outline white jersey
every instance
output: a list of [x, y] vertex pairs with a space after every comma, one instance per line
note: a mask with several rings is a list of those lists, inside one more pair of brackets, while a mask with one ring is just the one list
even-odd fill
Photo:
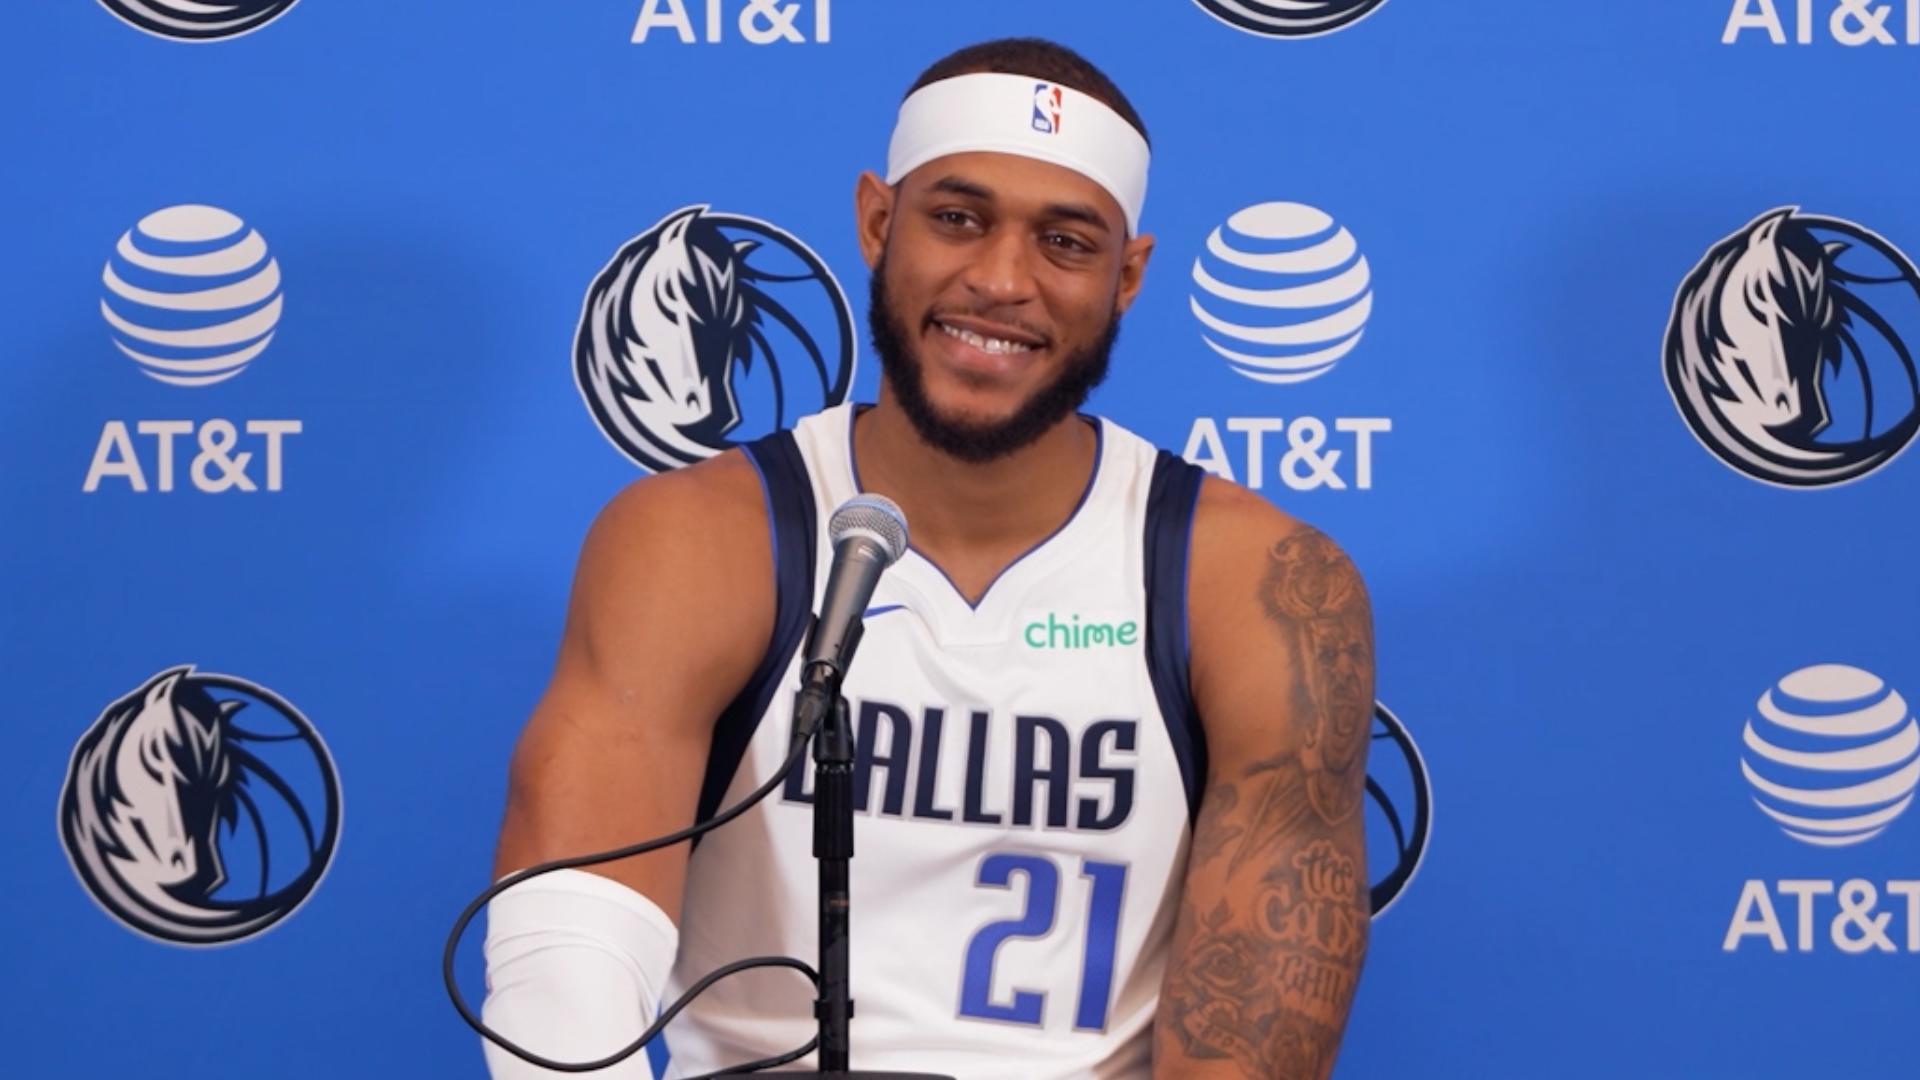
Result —
[[[851, 864], [851, 1067], [945, 1072], [962, 1080], [1146, 1077], [1152, 1028], [1206, 758], [1187, 688], [1185, 590], [1188, 536], [1200, 471], [1107, 421], [1098, 421], [1097, 465], [1079, 507], [1060, 529], [1006, 568], [973, 606], [931, 560], [911, 551], [881, 578], [845, 688], [856, 732], [856, 853]], [[824, 530], [833, 509], [859, 492], [848, 404], [746, 447], [765, 484], [778, 582], [776, 633], [759, 671], [717, 724], [699, 812], [705, 818], [771, 777], [788, 754], [801, 642], [824, 587], [832, 552]], [[817, 962], [817, 865], [812, 855], [811, 759], [758, 807], [703, 839], [691, 856], [670, 998], [713, 968], [747, 956], [784, 954]], [[668, 1076], [690, 1076], [795, 1049], [816, 1033], [812, 988], [792, 971], [743, 972], [712, 987], [667, 1029]]]

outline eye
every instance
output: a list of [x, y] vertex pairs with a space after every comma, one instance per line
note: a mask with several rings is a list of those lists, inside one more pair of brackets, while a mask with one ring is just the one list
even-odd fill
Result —
[[974, 215], [967, 211], [956, 208], [937, 208], [931, 213], [934, 220], [943, 226], [957, 230], [970, 228], [977, 224], [977, 220]]
[[1042, 241], [1045, 246], [1064, 252], [1076, 254], [1089, 254], [1095, 250], [1092, 246], [1073, 234], [1061, 232], [1048, 232], [1042, 236]]

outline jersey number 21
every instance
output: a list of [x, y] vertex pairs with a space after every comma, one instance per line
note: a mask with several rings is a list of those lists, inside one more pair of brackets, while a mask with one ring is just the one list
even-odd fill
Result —
[[[963, 1016], [1037, 1026], [1044, 1024], [1045, 992], [1015, 988], [1010, 1002], [992, 1001], [993, 969], [999, 946], [1010, 938], [1042, 938], [1052, 932], [1060, 899], [1061, 873], [1053, 858], [1022, 854], [992, 854], [981, 861], [978, 886], [1009, 889], [1015, 873], [1026, 878], [1026, 910], [1020, 918], [989, 923], [974, 934], [965, 951], [959, 1012]], [[1079, 873], [1092, 882], [1074, 1024], [1077, 1030], [1104, 1031], [1108, 1019], [1120, 915], [1127, 869], [1126, 865], [1082, 860]]]

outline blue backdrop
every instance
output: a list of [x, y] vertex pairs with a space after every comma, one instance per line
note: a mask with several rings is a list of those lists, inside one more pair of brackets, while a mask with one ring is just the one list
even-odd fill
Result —
[[[1907, 340], [1920, 343], [1920, 211], [1910, 193], [1920, 14], [1904, 3], [1753, 0], [1571, 4], [1338, 0], [1322, 7], [1360, 17], [1322, 34], [1270, 1], [885, 3], [881, 0], [237, 3], [230, 27], [170, 0], [62, 0], [18, 6], [0, 39], [8, 216], [0, 400], [0, 657], [11, 677], [13, 782], [0, 786], [9, 1074], [90, 1077], [480, 1076], [480, 1052], [439, 989], [441, 935], [487, 874], [511, 743], [548, 675], [577, 544], [596, 509], [640, 470], [598, 426], [572, 362], [584, 296], [618, 250], [684, 206], [761, 221], [819, 254], [864, 327], [866, 287], [850, 217], [856, 171], [880, 166], [898, 98], [924, 64], [965, 42], [1018, 33], [1057, 38], [1102, 64], [1145, 115], [1156, 152], [1143, 226], [1159, 244], [1095, 409], [1260, 491], [1335, 535], [1364, 569], [1376, 604], [1381, 699], [1420, 745], [1433, 799], [1419, 808], [1384, 739], [1374, 749], [1387, 802], [1433, 826], [1415, 878], [1378, 922], [1339, 1077], [1879, 1076], [1907, 1065], [1920, 941], [1920, 815], [1902, 814], [1919, 771], [1904, 694], [1920, 694], [1914, 543], [1920, 460], [1895, 456], [1919, 413]], [[200, 840], [142, 860], [124, 853], [137, 807], [180, 806]], [[135, 776], [87, 746], [173, 745], [175, 771]], [[171, 915], [151, 904], [205, 875], [217, 848], [227, 881]], [[765, 386], [741, 380], [746, 420], [766, 425]], [[861, 342], [852, 396], [871, 401], [877, 374]], [[192, 728], [226, 749], [177, 759]], [[831, 348], [840, 331], [816, 313], [808, 330]], [[102, 886], [101, 865], [149, 884]]]

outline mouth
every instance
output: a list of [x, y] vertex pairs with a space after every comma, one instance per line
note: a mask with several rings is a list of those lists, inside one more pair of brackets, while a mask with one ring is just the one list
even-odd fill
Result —
[[1045, 337], [1017, 326], [966, 316], [935, 316], [929, 322], [950, 347], [940, 350], [964, 369], [981, 374], [1006, 374], [1024, 366], [1025, 362], [1049, 344]]
[[972, 330], [936, 320], [935, 325], [946, 335], [991, 355], [1007, 355], [1030, 352], [1037, 348], [1036, 344], [1028, 341], [996, 336], [988, 336]]

